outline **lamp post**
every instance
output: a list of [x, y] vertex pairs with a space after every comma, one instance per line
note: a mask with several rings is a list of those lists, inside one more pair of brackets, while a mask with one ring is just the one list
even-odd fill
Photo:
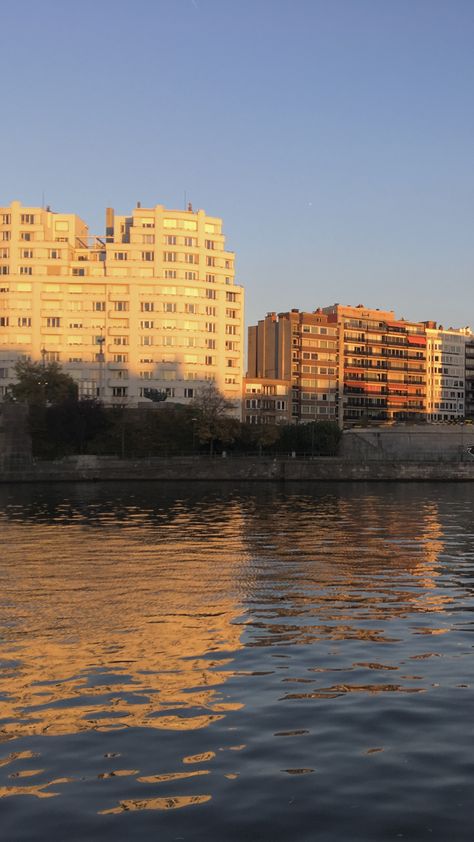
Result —
[[103, 380], [104, 378], [104, 368], [105, 358], [104, 349], [105, 338], [102, 333], [102, 328], [101, 330], [101, 335], [97, 339], [97, 343], [100, 349], [97, 355], [97, 360], [99, 364], [99, 377], [98, 396], [100, 402], [103, 398], [104, 388]]

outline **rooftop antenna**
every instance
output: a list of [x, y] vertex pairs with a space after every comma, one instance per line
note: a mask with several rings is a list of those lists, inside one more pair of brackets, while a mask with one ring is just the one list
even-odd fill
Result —
[[184, 210], [186, 210], [187, 200], [187, 193], [185, 189], [184, 191]]
[[42, 204], [41, 206], [43, 210], [45, 206], [45, 192], [43, 188], [42, 195]]

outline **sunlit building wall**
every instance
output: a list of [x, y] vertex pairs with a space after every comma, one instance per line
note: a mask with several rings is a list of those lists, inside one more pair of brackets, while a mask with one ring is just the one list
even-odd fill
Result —
[[425, 326], [421, 323], [397, 320], [393, 311], [366, 308], [362, 305], [354, 306], [335, 304], [322, 309], [332, 323], [338, 325], [339, 331], [339, 422], [341, 426], [399, 421], [413, 421], [426, 420], [426, 343]]
[[[338, 386], [337, 382], [338, 360], [338, 326], [329, 323], [328, 317], [319, 310], [311, 313], [295, 309], [284, 313], [270, 313], [256, 325], [249, 328], [248, 341], [248, 368], [246, 384], [260, 382], [262, 387], [272, 380], [286, 382], [291, 385], [290, 399], [291, 409], [289, 420], [294, 423], [303, 423], [316, 420], [338, 420]], [[255, 419], [251, 423], [258, 423], [257, 407], [253, 406]], [[244, 416], [249, 413], [244, 406]]]
[[474, 336], [472, 333], [471, 336], [467, 338], [465, 345], [466, 360], [465, 361], [465, 372], [466, 376], [465, 383], [466, 417], [474, 421]]
[[427, 350], [427, 420], [432, 422], [458, 420], [465, 417], [466, 409], [466, 344], [472, 335], [469, 328], [458, 329], [438, 327], [435, 322], [426, 322]]
[[160, 205], [152, 208], [136, 207], [130, 216], [117, 216], [111, 208], [106, 211], [106, 230], [104, 236], [90, 236], [87, 224], [74, 214], [61, 214], [37, 207], [22, 207], [18, 201], [0, 209], [0, 396], [13, 378], [13, 364], [20, 358], [59, 362], [78, 383], [81, 396], [100, 396], [105, 402], [135, 404], [145, 399], [145, 388], [164, 390], [173, 401], [188, 402], [204, 382], [213, 379], [240, 412], [243, 365], [243, 288], [235, 283], [234, 254], [226, 250], [221, 218], [207, 216], [203, 210], [169, 210]]

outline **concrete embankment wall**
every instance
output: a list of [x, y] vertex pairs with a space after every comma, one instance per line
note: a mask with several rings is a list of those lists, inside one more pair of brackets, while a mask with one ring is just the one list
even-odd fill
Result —
[[403, 461], [353, 461], [330, 457], [311, 460], [284, 458], [231, 458], [213, 457], [157, 458], [138, 460], [124, 460], [90, 456], [80, 456], [49, 462], [36, 462], [29, 470], [2, 471], [0, 482], [50, 482], [147, 481], [161, 482], [176, 481], [209, 481], [226, 482], [253, 481], [276, 482], [382, 481], [474, 481], [474, 460], [457, 462]]
[[469, 449], [474, 447], [474, 424], [443, 425], [439, 424], [422, 424], [389, 427], [355, 428], [343, 431], [339, 454], [343, 459], [353, 461], [431, 461], [436, 462], [440, 461], [455, 462], [470, 459]]

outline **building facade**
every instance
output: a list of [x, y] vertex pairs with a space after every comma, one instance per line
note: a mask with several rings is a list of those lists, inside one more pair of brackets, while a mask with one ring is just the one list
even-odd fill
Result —
[[469, 328], [458, 329], [438, 327], [435, 322], [425, 321], [427, 342], [427, 420], [431, 422], [460, 420], [464, 418], [466, 413], [466, 383], [467, 343], [472, 335]]
[[329, 318], [319, 310], [311, 313], [295, 310], [283, 313], [270, 313], [256, 325], [249, 328], [248, 337], [248, 370], [246, 382], [284, 381], [291, 386], [289, 420], [293, 423], [302, 423], [318, 420], [338, 420], [338, 326], [329, 322]]
[[355, 307], [336, 304], [323, 309], [330, 323], [339, 327], [339, 362], [338, 377], [339, 399], [339, 425], [344, 427], [359, 424], [426, 420], [426, 337], [424, 324], [395, 319], [395, 312], [366, 308], [362, 304]]
[[292, 394], [291, 381], [287, 381], [268, 378], [253, 378], [244, 377], [243, 393], [242, 420], [247, 424], [288, 424], [292, 422], [291, 410], [292, 404]]
[[465, 348], [466, 357], [465, 366], [466, 379], [465, 380], [465, 399], [466, 405], [465, 414], [467, 419], [474, 420], [474, 335], [472, 334], [466, 339]]
[[136, 207], [130, 216], [120, 216], [107, 208], [105, 235], [91, 236], [87, 225], [75, 214], [62, 214], [13, 202], [9, 207], [0, 207], [0, 397], [14, 377], [13, 365], [20, 358], [57, 362], [78, 382], [80, 396], [100, 397], [107, 403], [136, 404], [146, 399], [145, 389], [163, 390], [175, 402], [188, 402], [204, 382], [212, 379], [240, 411], [243, 367], [243, 288], [235, 283], [234, 254], [226, 250], [221, 218], [207, 216], [203, 210], [169, 210], [160, 205], [150, 208]]

